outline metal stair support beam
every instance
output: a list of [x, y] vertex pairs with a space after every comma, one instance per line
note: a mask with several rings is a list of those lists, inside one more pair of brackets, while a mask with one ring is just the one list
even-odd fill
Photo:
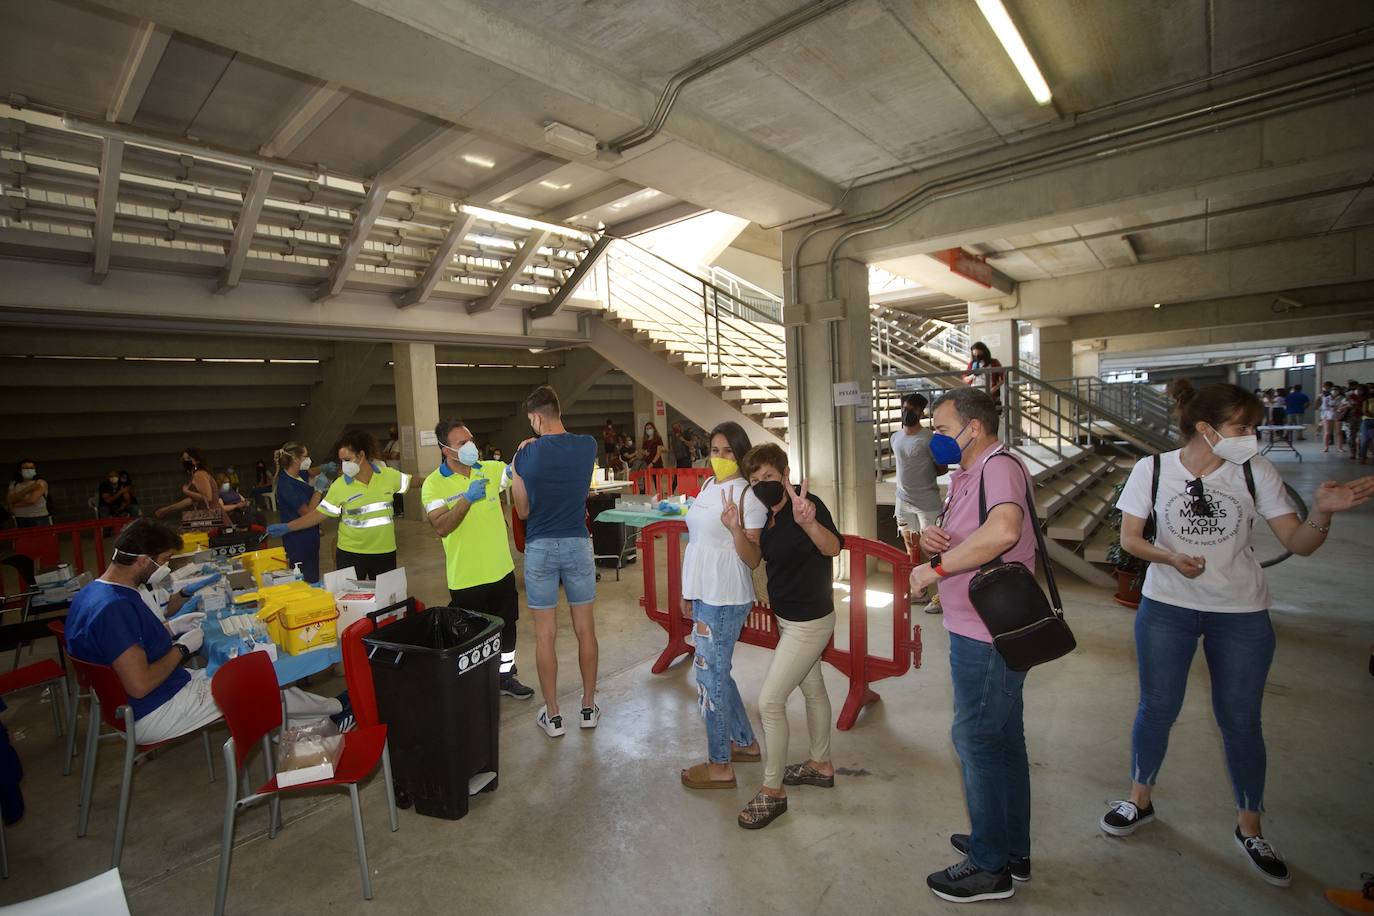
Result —
[[475, 215], [459, 211], [450, 225], [443, 240], [436, 250], [432, 259], [416, 286], [401, 296], [397, 303], [398, 308], [405, 308], [423, 303], [431, 296], [440, 281], [444, 279], [455, 252], [478, 219]]
[[484, 298], [467, 304], [467, 312], [472, 315], [493, 310], [503, 299], [519, 278], [550, 234], [547, 230], [534, 230], [526, 236], [500, 276]]
[[392, 346], [387, 343], [341, 341], [333, 343], [333, 354], [320, 362], [320, 380], [313, 385], [309, 402], [302, 409], [294, 430], [295, 439], [306, 446], [321, 464], [337, 458], [329, 452], [337, 438], [344, 430], [357, 409], [375, 383], [387, 380], [387, 364], [392, 355]]
[[148, 21], [138, 23], [134, 38], [115, 84], [115, 91], [107, 108], [106, 120], [119, 123], [127, 123], [133, 121], [170, 40], [172, 31]]
[[342, 290], [376, 220], [381, 214], [390, 191], [452, 156], [475, 139], [471, 133], [446, 127], [438, 130], [376, 175], [369, 187], [363, 202], [357, 212], [342, 251], [333, 264], [328, 278], [316, 288], [314, 299], [318, 301], [338, 295]]
[[309, 89], [302, 95], [271, 138], [260, 149], [260, 155], [270, 158], [287, 157], [349, 97], [349, 91], [336, 82], [325, 82]]
[[235, 224], [233, 238], [228, 254], [225, 267], [217, 287], [218, 291], [226, 291], [238, 285], [273, 176], [266, 168], [256, 168], [244, 193], [242, 205]]
[[528, 312], [531, 319], [545, 318], [557, 314], [580, 285], [594, 268], [612, 241], [611, 236], [604, 234], [597, 239], [547, 303], [532, 307]]
[[[588, 346], [568, 350], [563, 365], [550, 369], [546, 383], [554, 389], [558, 396], [562, 412], [566, 417], [574, 412], [573, 408], [595, 386], [598, 381], [615, 367], [600, 353]], [[523, 401], [513, 405], [496, 429], [490, 433], [489, 440], [507, 455], [513, 456], [517, 444], [532, 435], [527, 416], [522, 411]], [[461, 405], [459, 416], [463, 416]]]
[[93, 280], [98, 283], [103, 282], [109, 271], [113, 232], [117, 206], [118, 190], [124, 150], [124, 140], [108, 139], [102, 140], [95, 222], [93, 229], [93, 251], [92, 274]]

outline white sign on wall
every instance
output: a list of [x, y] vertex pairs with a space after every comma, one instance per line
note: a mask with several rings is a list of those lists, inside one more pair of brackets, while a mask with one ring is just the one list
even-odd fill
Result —
[[833, 385], [833, 402], [835, 406], [860, 406], [863, 402], [863, 396], [860, 391], [860, 384], [856, 381], [837, 383]]
[[423, 429], [419, 431], [419, 443], [420, 447], [437, 447], [438, 441], [434, 431], [427, 429]]

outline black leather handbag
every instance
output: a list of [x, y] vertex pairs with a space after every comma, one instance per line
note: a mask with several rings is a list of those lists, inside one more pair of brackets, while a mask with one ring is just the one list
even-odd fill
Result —
[[[1076, 641], [1064, 617], [1060, 598], [1036, 513], [1033, 495], [1028, 477], [1026, 483], [1026, 503], [1044, 570], [1049, 593], [1048, 599], [1036, 580], [1034, 571], [1019, 563], [1003, 561], [1000, 555], [983, 566], [970, 582], [969, 595], [972, 604], [993, 637], [993, 644], [1011, 670], [1022, 672], [1066, 655], [1076, 647]], [[985, 524], [987, 516], [985, 489], [980, 475], [979, 486], [979, 524]]]

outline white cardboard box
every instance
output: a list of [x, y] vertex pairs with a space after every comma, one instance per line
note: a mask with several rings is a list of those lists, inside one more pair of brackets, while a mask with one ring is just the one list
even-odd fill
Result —
[[276, 777], [278, 786], [283, 788], [330, 778], [334, 775], [334, 766], [328, 761], [309, 767], [280, 771]]
[[354, 570], [350, 568], [330, 574], [326, 574], [324, 586], [335, 595], [339, 616], [337, 625], [341, 634], [350, 625], [368, 614], [405, 600], [408, 595], [405, 570], [403, 567], [380, 575], [375, 582], [357, 580], [353, 578]]

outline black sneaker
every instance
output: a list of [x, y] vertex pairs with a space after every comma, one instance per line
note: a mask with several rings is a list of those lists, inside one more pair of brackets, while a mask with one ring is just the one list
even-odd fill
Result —
[[1111, 809], [1101, 818], [1099, 825], [1101, 830], [1110, 835], [1118, 837], [1129, 837], [1141, 826], [1153, 820], [1155, 815], [1153, 804], [1142, 810], [1128, 800], [1114, 802]]
[[[1030, 856], [1019, 856], [1011, 855], [1008, 861], [1008, 867], [1014, 880], [1027, 883], [1031, 878]], [[967, 857], [970, 849], [970, 834], [952, 834], [949, 841], [955, 851]]]
[[962, 862], [927, 877], [927, 885], [937, 897], [950, 902], [962, 903], [1011, 898], [1014, 893], [1014, 883], [1010, 870], [1006, 868], [997, 873], [986, 872], [966, 857]]
[[1262, 836], [1244, 837], [1237, 826], [1234, 836], [1236, 842], [1247, 855], [1252, 865], [1265, 881], [1275, 886], [1286, 887], [1290, 885], [1291, 881], [1289, 870], [1282, 858]]
[[512, 674], [500, 676], [500, 692], [505, 695], [520, 700], [529, 700], [534, 694], [533, 689], [523, 684]]

